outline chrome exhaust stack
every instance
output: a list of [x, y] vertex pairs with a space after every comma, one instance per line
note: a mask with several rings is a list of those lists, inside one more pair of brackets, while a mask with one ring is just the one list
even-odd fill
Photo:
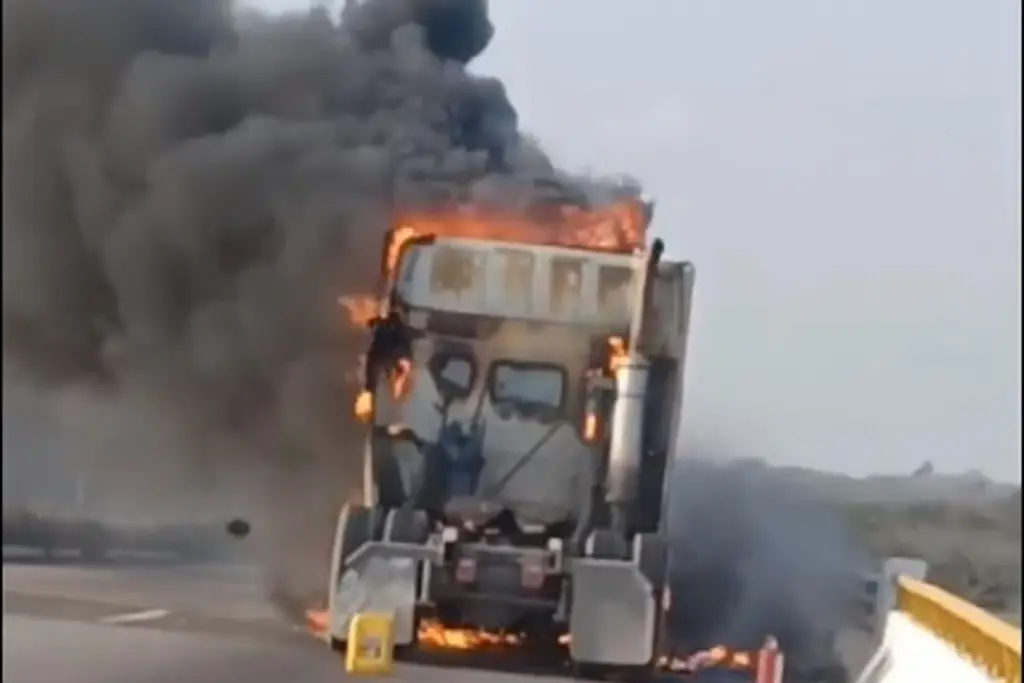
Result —
[[639, 274], [635, 281], [632, 316], [626, 359], [616, 370], [616, 398], [612, 414], [608, 462], [605, 483], [605, 499], [610, 508], [612, 529], [625, 535], [630, 531], [629, 513], [636, 499], [642, 456], [643, 422], [648, 376], [650, 365], [641, 348], [652, 302], [652, 293], [658, 266], [664, 251], [664, 242], [656, 238], [641, 258]]

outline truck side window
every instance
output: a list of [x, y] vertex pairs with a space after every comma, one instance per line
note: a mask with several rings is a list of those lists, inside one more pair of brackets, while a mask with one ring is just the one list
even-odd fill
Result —
[[497, 361], [491, 367], [488, 385], [488, 391], [492, 403], [499, 411], [503, 409], [512, 411], [533, 419], [550, 420], [556, 419], [564, 410], [566, 394], [567, 374], [566, 370], [558, 365], [543, 363], [529, 363], [510, 361]]

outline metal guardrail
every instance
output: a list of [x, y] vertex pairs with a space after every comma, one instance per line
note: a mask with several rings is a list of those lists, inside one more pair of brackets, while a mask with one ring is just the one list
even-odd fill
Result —
[[963, 656], [971, 661], [995, 680], [1010, 683], [1021, 683], [1021, 630], [1001, 620], [969, 602], [938, 587], [907, 576], [900, 576], [897, 580], [896, 607], [924, 628], [947, 643]]

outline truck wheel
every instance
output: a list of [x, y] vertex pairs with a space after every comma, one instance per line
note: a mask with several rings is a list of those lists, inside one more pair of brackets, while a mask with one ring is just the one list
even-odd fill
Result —
[[[354, 504], [345, 504], [339, 514], [331, 560], [330, 581], [328, 588], [332, 597], [336, 592], [343, 576], [348, 558], [360, 547], [378, 536], [377, 529], [380, 528], [379, 515], [376, 509]], [[330, 645], [333, 650], [345, 651], [345, 641], [330, 635]]]

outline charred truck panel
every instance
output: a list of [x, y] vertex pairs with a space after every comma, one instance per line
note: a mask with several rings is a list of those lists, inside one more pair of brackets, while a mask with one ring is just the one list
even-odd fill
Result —
[[667, 550], [661, 531], [665, 476], [677, 435], [694, 270], [689, 263], [664, 263], [659, 239], [645, 250], [611, 251], [437, 234], [413, 225], [397, 228], [383, 253], [384, 302], [367, 356], [367, 382], [356, 409], [373, 426], [365, 450], [366, 504], [346, 508], [339, 519], [329, 590], [329, 639], [344, 643], [349, 620], [358, 611], [387, 611], [395, 614], [397, 643], [415, 644], [418, 620], [427, 614], [445, 624], [512, 633], [530, 643], [545, 643], [569, 635], [569, 657], [580, 667], [647, 670], [657, 662], [666, 600]]

